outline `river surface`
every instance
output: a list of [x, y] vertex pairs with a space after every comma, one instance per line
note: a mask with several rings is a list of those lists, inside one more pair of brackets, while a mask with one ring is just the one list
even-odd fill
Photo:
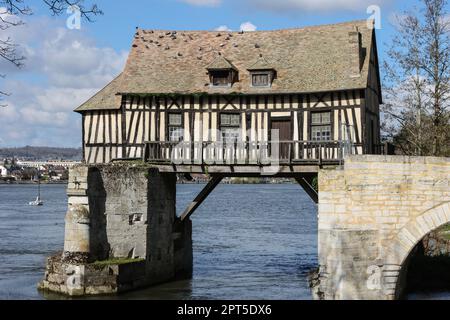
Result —
[[[317, 266], [317, 207], [296, 184], [278, 185], [219, 185], [193, 216], [194, 275], [192, 280], [180, 281], [118, 296], [119, 299], [266, 299], [308, 300], [312, 298], [307, 281], [307, 273]], [[26, 204], [36, 197], [36, 185], [0, 185], [0, 299], [59, 299], [64, 297], [53, 295], [42, 296], [36, 289], [36, 285], [43, 277], [46, 257], [62, 250], [64, 238], [64, 218], [67, 207], [67, 199], [64, 185], [42, 185], [42, 196], [46, 206], [32, 208]], [[204, 185], [177, 185], [177, 209], [180, 213], [198, 193]], [[423, 299], [449, 299], [450, 293], [430, 294], [414, 294], [410, 298]]]

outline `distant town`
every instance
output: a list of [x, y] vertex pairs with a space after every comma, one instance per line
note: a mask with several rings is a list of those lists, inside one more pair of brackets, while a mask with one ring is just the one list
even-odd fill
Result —
[[79, 164], [82, 162], [70, 160], [59, 160], [37, 161], [33, 161], [21, 159], [4, 159], [0, 161], [0, 170], [1, 174], [0, 179], [0, 183], [8, 183], [21, 182], [25, 183], [41, 181], [45, 183], [64, 182], [68, 181], [68, 170], [75, 165]]
[[0, 149], [0, 183], [34, 183], [39, 180], [43, 183], [66, 183], [68, 179], [69, 168], [81, 163], [81, 153], [80, 149], [70, 148], [31, 147], [24, 147], [22, 148], [8, 148]]
[[[69, 174], [69, 169], [76, 165], [81, 163], [82, 153], [81, 149], [71, 148], [29, 147], [17, 148], [0, 148], [0, 184], [10, 184], [15, 183], [24, 184], [41, 182], [42, 183], [67, 183]], [[291, 183], [290, 179], [254, 178], [225, 178], [221, 183], [228, 184], [270, 184]], [[186, 178], [183, 174], [177, 176], [179, 184], [206, 183], [209, 181], [209, 176], [202, 174], [193, 174]]]

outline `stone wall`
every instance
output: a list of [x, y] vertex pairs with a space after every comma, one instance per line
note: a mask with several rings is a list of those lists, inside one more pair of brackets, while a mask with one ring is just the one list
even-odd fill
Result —
[[379, 156], [353, 156], [345, 160], [345, 167], [332, 170], [322, 170], [319, 174], [319, 257], [320, 269], [319, 274], [320, 284], [316, 289], [318, 295], [325, 299], [392, 299], [401, 297], [403, 285], [402, 281], [407, 265], [408, 256], [417, 244], [430, 232], [450, 221], [450, 158], [440, 158]]
[[[138, 287], [169, 281], [181, 275], [189, 277], [192, 273], [192, 245], [191, 232], [192, 226], [190, 221], [180, 222], [176, 216], [176, 175], [163, 173], [144, 164], [116, 163], [107, 165], [89, 166], [78, 166], [71, 169], [68, 190], [68, 212], [66, 218], [66, 226], [64, 252], [61, 259], [53, 257], [49, 261], [46, 277], [41, 288], [73, 295], [96, 294], [94, 278], [98, 276], [103, 284], [99, 285], [97, 293], [120, 292], [122, 288], [132, 289], [134, 282]], [[83, 266], [82, 270], [89, 271], [89, 276], [83, 272], [82, 279], [86, 280], [85, 286], [77, 284], [77, 290], [68, 290], [65, 282], [72, 274], [71, 272], [60, 274], [62, 269], [72, 269], [81, 270], [79, 266]], [[145, 276], [140, 272], [136, 272], [136, 279], [129, 275], [125, 277], [120, 271], [127, 273], [136, 268], [131, 265], [127, 268], [123, 266], [123, 260], [140, 267], [143, 260], [145, 267]], [[106, 267], [100, 270], [90, 267], [101, 261]], [[112, 277], [104, 277], [103, 272], [107, 272], [110, 267]], [[116, 266], [114, 261], [120, 261], [120, 267]]]

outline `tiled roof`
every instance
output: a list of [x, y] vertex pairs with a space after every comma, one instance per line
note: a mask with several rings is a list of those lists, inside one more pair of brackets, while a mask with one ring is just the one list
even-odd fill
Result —
[[227, 70], [232, 69], [237, 70], [237, 68], [229, 61], [221, 55], [219, 55], [211, 64], [206, 67], [207, 70]]
[[257, 70], [269, 70], [274, 69], [273, 65], [268, 62], [261, 54], [260, 57], [246, 70], [252, 70], [250, 71]]
[[[239, 32], [183, 31], [171, 31], [137, 30], [126, 66], [121, 76], [76, 111], [82, 111], [91, 106], [98, 107], [102, 102], [106, 108], [114, 101], [110, 96], [117, 93], [124, 94], [152, 94], [237, 93], [247, 94], [270, 93], [304, 93], [366, 88], [368, 79], [369, 59], [373, 38], [373, 31], [365, 20], [336, 24], [302, 28], [271, 31]], [[239, 80], [230, 88], [212, 88], [209, 84], [208, 68], [226, 66], [230, 64], [239, 71]], [[268, 63], [278, 74], [270, 89], [253, 88], [251, 84], [249, 68]], [[358, 63], [352, 58], [350, 34], [356, 30], [360, 31], [363, 51], [366, 55], [361, 68], [360, 76], [356, 76], [350, 71], [352, 64]]]
[[118, 90], [118, 86], [121, 80], [122, 74], [119, 75], [105, 87], [87, 101], [82, 105], [74, 111], [79, 112], [90, 110], [109, 110], [120, 109], [121, 103], [121, 96], [117, 95]]

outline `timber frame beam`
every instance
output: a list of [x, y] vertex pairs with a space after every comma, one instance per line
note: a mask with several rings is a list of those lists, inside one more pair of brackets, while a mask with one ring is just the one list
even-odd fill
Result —
[[190, 217], [196, 210], [206, 199], [209, 195], [217, 186], [223, 180], [224, 176], [220, 175], [215, 175], [205, 187], [197, 196], [194, 200], [187, 208], [183, 213], [180, 218], [181, 221], [183, 221], [190, 218]]
[[296, 176], [295, 179], [297, 182], [311, 198], [317, 205], [319, 202], [319, 198], [318, 193], [314, 188], [312, 185], [312, 182], [313, 178], [311, 177], [300, 177]]

